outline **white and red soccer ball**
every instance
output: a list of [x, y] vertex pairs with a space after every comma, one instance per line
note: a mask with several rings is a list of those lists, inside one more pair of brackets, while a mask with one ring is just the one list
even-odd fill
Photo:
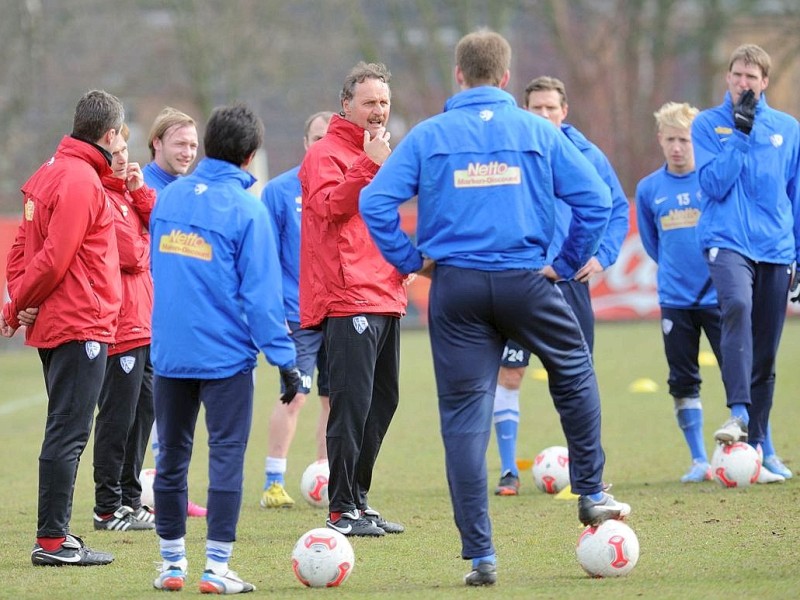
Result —
[[712, 457], [711, 465], [713, 477], [724, 487], [730, 488], [739, 487], [746, 487], [756, 482], [759, 476], [761, 466], [757, 451], [751, 446], [744, 442], [736, 442], [731, 444], [718, 445]]
[[543, 449], [535, 458], [532, 467], [532, 472], [535, 485], [541, 491], [551, 494], [556, 494], [570, 485], [568, 448], [561, 446], [553, 446]]
[[345, 536], [335, 530], [327, 528], [316, 528], [307, 532], [300, 537], [295, 546], [292, 553], [292, 568], [297, 579], [305, 586], [314, 588], [335, 587], [339, 586], [345, 582], [353, 571], [355, 560], [354, 553], [351, 545]]
[[155, 504], [153, 486], [156, 470], [155, 468], [142, 468], [139, 478], [142, 490], [141, 495], [141, 504], [155, 509]]
[[303, 498], [310, 504], [315, 507], [322, 508], [328, 508], [329, 504], [328, 488], [329, 470], [329, 464], [327, 460], [320, 460], [312, 463], [306, 468], [301, 477], [300, 487]]
[[584, 529], [579, 538], [576, 549], [577, 558], [584, 571], [592, 577], [601, 578], [625, 576], [632, 571], [638, 561], [640, 549], [638, 539], [635, 532], [621, 520], [608, 520], [597, 526], [590, 526]]

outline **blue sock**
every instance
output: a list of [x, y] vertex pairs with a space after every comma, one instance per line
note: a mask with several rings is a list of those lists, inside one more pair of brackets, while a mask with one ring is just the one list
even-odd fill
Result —
[[516, 464], [516, 447], [518, 427], [518, 421], [508, 419], [495, 423], [495, 429], [501, 463], [501, 474], [509, 472], [514, 476], [518, 476], [518, 470]]
[[731, 416], [734, 417], [739, 418], [743, 421], [745, 425], [749, 425], [749, 417], [748, 406], [742, 403], [739, 403], [730, 405]]
[[707, 456], [704, 445], [703, 434], [703, 412], [702, 408], [683, 408], [677, 411], [677, 420], [679, 425], [682, 430], [693, 460], [701, 462], [708, 462]]
[[763, 457], [769, 457], [775, 455], [776, 451], [773, 444], [771, 432], [771, 425], [769, 423], [767, 427], [765, 439], [762, 444]]
[[275, 472], [266, 472], [266, 478], [265, 489], [267, 489], [271, 484], [276, 482], [282, 485], [284, 485], [285, 482], [283, 473]]
[[472, 558], [472, 569], [476, 568], [482, 562], [488, 562], [496, 565], [496, 554], [492, 554], [482, 557]]

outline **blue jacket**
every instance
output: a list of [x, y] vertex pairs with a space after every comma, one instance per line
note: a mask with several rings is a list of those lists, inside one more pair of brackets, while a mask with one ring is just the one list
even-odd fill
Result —
[[[543, 118], [518, 108], [512, 96], [498, 87], [482, 86], [460, 92], [446, 101], [445, 112], [417, 124], [403, 139], [360, 196], [360, 211], [384, 257], [404, 274], [420, 269], [423, 254], [442, 264], [480, 270], [540, 269], [547, 264], [546, 253], [554, 234], [556, 205], [559, 198], [572, 207], [573, 215], [569, 235], [552, 265], [561, 276], [571, 277], [595, 252], [609, 220], [611, 201], [608, 187], [571, 142]], [[398, 205], [418, 195], [417, 249], [399, 227]]]
[[[610, 190], [612, 201], [611, 215], [606, 231], [601, 240], [600, 245], [595, 256], [605, 270], [615, 263], [628, 232], [630, 207], [622, 186], [610, 162], [600, 149], [590, 141], [575, 127], [563, 122], [561, 130], [583, 155], [595, 168]], [[556, 230], [548, 252], [548, 261], [552, 261], [558, 254], [568, 233], [572, 212], [568, 205], [558, 202], [556, 212]]]
[[152, 161], [144, 166], [142, 170], [143, 177], [146, 184], [157, 192], [159, 192], [170, 183], [176, 180], [179, 177], [165, 171], [154, 161]]
[[637, 219], [641, 241], [648, 255], [658, 264], [657, 285], [660, 306], [671, 308], [706, 308], [718, 305], [716, 291], [711, 284], [709, 271], [697, 239], [696, 227], [701, 215], [701, 193], [696, 170], [682, 175], [670, 173], [665, 165], [640, 181], [636, 189]]
[[262, 191], [261, 198], [267, 209], [272, 227], [282, 273], [283, 300], [287, 321], [299, 322], [299, 279], [300, 233], [302, 204], [301, 185], [298, 176], [300, 165], [279, 175], [269, 181]]
[[789, 264], [800, 257], [800, 126], [794, 117], [770, 108], [763, 93], [757, 106], [754, 127], [748, 136], [734, 128], [731, 94], [727, 93], [721, 105], [701, 112], [693, 122], [692, 137], [700, 185], [703, 192], [702, 216], [698, 225], [698, 234], [702, 249], [714, 247], [729, 249], [755, 261], [777, 264]]
[[157, 375], [178, 378], [221, 379], [256, 366], [258, 350], [262, 350], [270, 363], [283, 368], [295, 364], [295, 351], [285, 323], [279, 265], [272, 232], [264, 205], [246, 191], [255, 181], [252, 175], [228, 162], [205, 157], [191, 175], [179, 178], [160, 192], [151, 217], [151, 260], [154, 283], [152, 361]]

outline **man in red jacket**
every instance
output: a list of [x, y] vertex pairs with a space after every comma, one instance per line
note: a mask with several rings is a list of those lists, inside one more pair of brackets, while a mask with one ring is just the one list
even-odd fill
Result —
[[93, 90], [82, 96], [76, 107], [72, 134], [63, 138], [54, 156], [38, 169], [22, 188], [24, 213], [17, 235], [8, 256], [7, 277], [10, 300], [3, 307], [0, 322], [0, 334], [10, 338], [21, 324], [26, 325], [26, 344], [37, 348], [42, 362], [48, 399], [48, 414], [39, 461], [38, 532], [31, 556], [33, 565], [103, 565], [114, 561], [111, 554], [92, 550], [70, 532], [71, 509], [78, 463], [90, 435], [93, 415], [104, 378], [108, 344], [115, 342], [116, 322], [121, 302], [120, 270], [112, 210], [100, 179], [110, 172], [111, 150], [124, 122], [124, 109], [118, 98], [103, 91]]
[[153, 368], [150, 360], [151, 318], [153, 303], [153, 284], [150, 272], [150, 247], [149, 220], [156, 198], [156, 191], [145, 185], [140, 164], [128, 160], [129, 128], [125, 124], [112, 149], [112, 173], [104, 176], [102, 180], [113, 209], [122, 281], [122, 306], [120, 310], [115, 344], [109, 346], [105, 378], [98, 404], [94, 437], [94, 473], [95, 491], [94, 528], [100, 531], [155, 530], [155, 517], [151, 507], [142, 506], [139, 476], [154, 417], [153, 390]]
[[358, 211], [359, 195], [391, 152], [386, 124], [390, 113], [390, 73], [383, 64], [359, 63], [349, 72], [340, 95], [342, 111], [332, 117], [326, 135], [308, 149], [299, 172], [302, 191], [302, 206], [299, 295], [301, 328], [322, 329], [328, 360], [330, 391], [330, 412], [326, 435], [330, 471], [329, 484], [330, 512], [327, 527], [351, 536], [380, 536], [404, 531], [403, 525], [387, 521], [367, 503], [376, 458], [399, 401], [399, 319], [405, 312], [407, 300], [403, 276], [382, 258]]

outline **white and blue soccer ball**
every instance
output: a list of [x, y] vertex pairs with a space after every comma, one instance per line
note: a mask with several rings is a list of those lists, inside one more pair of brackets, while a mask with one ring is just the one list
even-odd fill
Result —
[[711, 466], [714, 479], [724, 487], [731, 488], [745, 487], [749, 486], [757, 481], [761, 467], [757, 451], [746, 442], [736, 442], [731, 444], [719, 444], [712, 456]]
[[315, 528], [302, 535], [297, 542], [292, 553], [292, 568], [297, 579], [305, 586], [314, 588], [337, 587], [344, 583], [349, 577], [353, 570], [355, 562], [354, 552], [350, 543], [344, 535], [330, 528]]
[[568, 448], [561, 446], [551, 446], [541, 451], [535, 458], [532, 467], [532, 472], [535, 485], [541, 491], [551, 494], [556, 494], [570, 485]]
[[329, 473], [329, 464], [327, 460], [320, 460], [312, 463], [306, 468], [301, 477], [300, 487], [303, 498], [311, 505], [318, 508], [323, 508], [327, 509], [329, 505], [328, 485]]
[[625, 523], [619, 520], [608, 520], [597, 526], [590, 526], [585, 528], [579, 537], [576, 549], [577, 558], [581, 566], [589, 576], [599, 578], [618, 577], [628, 575], [638, 563], [640, 549], [638, 538], [633, 530]]

